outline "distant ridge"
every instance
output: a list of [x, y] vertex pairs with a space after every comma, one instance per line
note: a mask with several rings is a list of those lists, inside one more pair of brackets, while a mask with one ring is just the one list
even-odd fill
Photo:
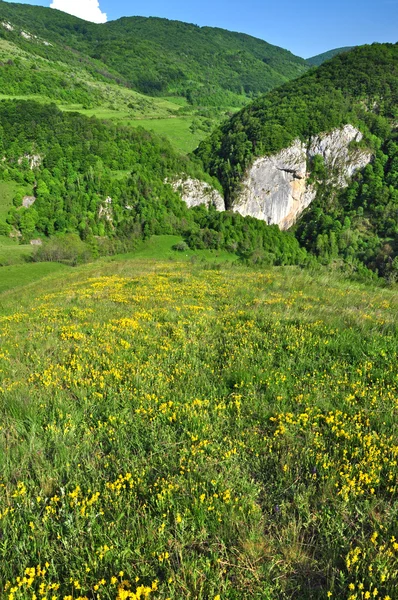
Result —
[[348, 46], [330, 50], [328, 51], [307, 59], [307, 63], [313, 66], [319, 66], [328, 60], [339, 54], [352, 50], [356, 46]]
[[[128, 17], [98, 25], [77, 18], [56, 10], [23, 4], [12, 4], [0, 1], [0, 37], [10, 41], [23, 49], [47, 59], [75, 65], [77, 61], [93, 65], [98, 72], [114, 77], [124, 84], [142, 93], [163, 96], [173, 95], [184, 96], [193, 103], [240, 105], [245, 98], [264, 93], [304, 73], [308, 68], [307, 62], [288, 51], [245, 34], [158, 18]], [[44, 39], [46, 44], [37, 42]]]

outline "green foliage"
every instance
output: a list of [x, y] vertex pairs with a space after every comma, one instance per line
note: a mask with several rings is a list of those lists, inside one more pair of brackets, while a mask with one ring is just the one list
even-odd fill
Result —
[[285, 232], [281, 232], [277, 226], [268, 226], [262, 221], [249, 217], [242, 217], [239, 213], [231, 212], [218, 212], [213, 209], [207, 210], [203, 205], [192, 209], [195, 221], [195, 226], [185, 233], [185, 239], [191, 248], [225, 249], [238, 254], [243, 260], [253, 263], [282, 265], [287, 264], [303, 264], [306, 260], [306, 252], [301, 248], [293, 235]]
[[[191, 99], [194, 104], [212, 105], [214, 93], [219, 106], [241, 106], [242, 97], [265, 92], [305, 72], [308, 68], [306, 61], [282, 49], [247, 35], [158, 18], [129, 17], [101, 25], [85, 22], [72, 16], [39, 7], [10, 4], [0, 2], [0, 18], [11, 23], [14, 28], [12, 32], [0, 26], [0, 36], [17, 44], [20, 48], [37, 56], [75, 66], [81, 61], [94, 77], [101, 80], [108, 79], [150, 95], [182, 95]], [[21, 30], [38, 37], [27, 39], [21, 36]]]
[[32, 259], [37, 262], [56, 262], [68, 264], [72, 266], [89, 261], [94, 256], [88, 245], [83, 242], [77, 234], [70, 233], [68, 234], [61, 234], [50, 239], [40, 246], [39, 246]]
[[180, 252], [184, 252], [188, 250], [189, 248], [189, 247], [186, 242], [182, 241], [175, 244], [172, 247], [173, 250]]
[[[141, 129], [130, 129], [107, 126], [94, 119], [89, 119], [78, 114], [63, 113], [54, 106], [27, 102], [1, 102], [0, 107], [0, 121], [3, 133], [2, 140], [6, 157], [0, 168], [0, 177], [25, 183], [36, 181], [34, 205], [29, 208], [11, 208], [8, 218], [9, 224], [21, 231], [25, 239], [29, 239], [35, 234], [51, 235], [57, 232], [78, 231], [83, 239], [93, 236], [113, 235], [126, 236], [157, 233], [170, 233], [187, 211], [186, 207], [170, 187], [164, 185], [165, 178], [183, 171], [194, 175], [202, 172], [199, 165], [177, 155], [166, 141], [156, 137]], [[129, 173], [123, 178], [113, 177], [113, 170]], [[35, 167], [30, 168], [32, 157], [36, 157]]]
[[[0, 105], [0, 122], [5, 159], [0, 166], [0, 178], [18, 182], [21, 186], [35, 183], [35, 202], [28, 208], [21, 206], [22, 196], [17, 195], [17, 200], [9, 211], [5, 228], [20, 230], [22, 243], [38, 236], [52, 238], [40, 247], [35, 255], [35, 260], [59, 260], [74, 264], [96, 256], [114, 254], [131, 250], [138, 240], [155, 235], [183, 234], [191, 248], [222, 249], [236, 252], [247, 259], [255, 252], [265, 252], [272, 264], [296, 264], [304, 261], [305, 251], [301, 250], [293, 237], [254, 219], [220, 213], [204, 208], [189, 210], [178, 194], [164, 181], [186, 175], [202, 179], [219, 188], [219, 184], [203, 172], [201, 165], [196, 159], [184, 158], [175, 153], [167, 141], [143, 130], [112, 126], [76, 113], [63, 113], [54, 105], [44, 105], [33, 102], [21, 102], [2, 101]], [[78, 234], [85, 246], [78, 243], [73, 234]]]
[[358, 47], [349, 53], [341, 54], [297, 80], [267, 94], [239, 112], [201, 144], [196, 154], [202, 159], [208, 171], [219, 178], [224, 188], [228, 206], [239, 191], [240, 182], [246, 170], [256, 156], [274, 153], [289, 146], [297, 137], [306, 143], [315, 134], [328, 131], [348, 123], [356, 125], [364, 134], [363, 144], [373, 150], [376, 159], [362, 173], [357, 175], [347, 190], [340, 194], [327, 183], [327, 172], [321, 156], [315, 156], [309, 166], [310, 174], [309, 182], [317, 185], [318, 191], [316, 200], [302, 217], [296, 229], [297, 240], [323, 262], [328, 263], [341, 257], [355, 265], [359, 263], [391, 280], [396, 280], [396, 258], [398, 250], [398, 176], [397, 139], [391, 128], [398, 115], [398, 45], [387, 44]]

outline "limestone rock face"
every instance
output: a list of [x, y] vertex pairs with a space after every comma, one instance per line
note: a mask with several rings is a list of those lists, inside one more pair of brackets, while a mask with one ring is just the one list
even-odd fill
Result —
[[282, 229], [287, 229], [293, 225], [304, 210], [316, 198], [316, 187], [308, 182], [307, 162], [317, 154], [323, 157], [328, 174], [328, 184], [341, 188], [347, 186], [351, 176], [370, 162], [372, 155], [369, 150], [352, 147], [352, 142], [359, 142], [362, 138], [362, 133], [350, 124], [329, 133], [315, 136], [309, 140], [308, 146], [299, 140], [294, 141], [292, 145], [277, 154], [257, 159], [248, 171], [242, 183], [242, 190], [231, 208], [244, 216], [249, 215], [265, 221], [269, 224], [277, 224]]
[[191, 178], [182, 179], [172, 182], [170, 182], [174, 190], [181, 195], [182, 200], [186, 203], [189, 208], [203, 204], [207, 206], [213, 205], [218, 211], [223, 211], [226, 209], [224, 200], [220, 193], [209, 184], [200, 180]]
[[98, 214], [99, 218], [102, 218], [111, 223], [112, 223], [113, 219], [113, 214], [112, 199], [111, 197], [107, 197], [104, 201], [104, 203], [99, 206]]
[[350, 124], [324, 135], [319, 135], [312, 138], [308, 153], [309, 158], [319, 155], [323, 156], [327, 168], [330, 174], [329, 181], [340, 187], [346, 187], [350, 179], [355, 172], [363, 168], [370, 162], [372, 155], [369, 150], [359, 148], [351, 147], [352, 142], [360, 142], [363, 137], [362, 133]]

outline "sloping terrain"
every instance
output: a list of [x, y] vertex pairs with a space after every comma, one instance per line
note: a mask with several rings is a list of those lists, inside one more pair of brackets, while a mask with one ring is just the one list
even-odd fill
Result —
[[247, 103], [252, 96], [270, 89], [304, 72], [308, 67], [306, 62], [287, 51], [246, 35], [162, 19], [125, 18], [99, 26], [52, 9], [0, 1], [0, 98], [29, 98], [41, 102], [55, 102], [63, 110], [74, 111], [134, 127], [140, 126], [166, 136], [180, 152], [185, 154], [193, 150], [215, 125]]
[[316, 279], [296, 268], [252, 269], [178, 261], [129, 260], [125, 258], [63, 271], [0, 296], [0, 598], [20, 600], [37, 597], [135, 599], [198, 598], [245, 599], [249, 597], [312, 600], [363, 597], [395, 598], [398, 567], [397, 524], [397, 359], [397, 296], [392, 290], [365, 288], [317, 273]]

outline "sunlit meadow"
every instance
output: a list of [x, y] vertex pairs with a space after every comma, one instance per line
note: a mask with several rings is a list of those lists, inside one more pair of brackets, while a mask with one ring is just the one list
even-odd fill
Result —
[[0, 598], [15, 600], [231, 599], [398, 599], [397, 415], [398, 411], [398, 297], [394, 289], [370, 288], [330, 278], [318, 279], [293, 267], [258, 270], [228, 265], [130, 260], [80, 267], [67, 278], [58, 274], [22, 289], [0, 294]]

